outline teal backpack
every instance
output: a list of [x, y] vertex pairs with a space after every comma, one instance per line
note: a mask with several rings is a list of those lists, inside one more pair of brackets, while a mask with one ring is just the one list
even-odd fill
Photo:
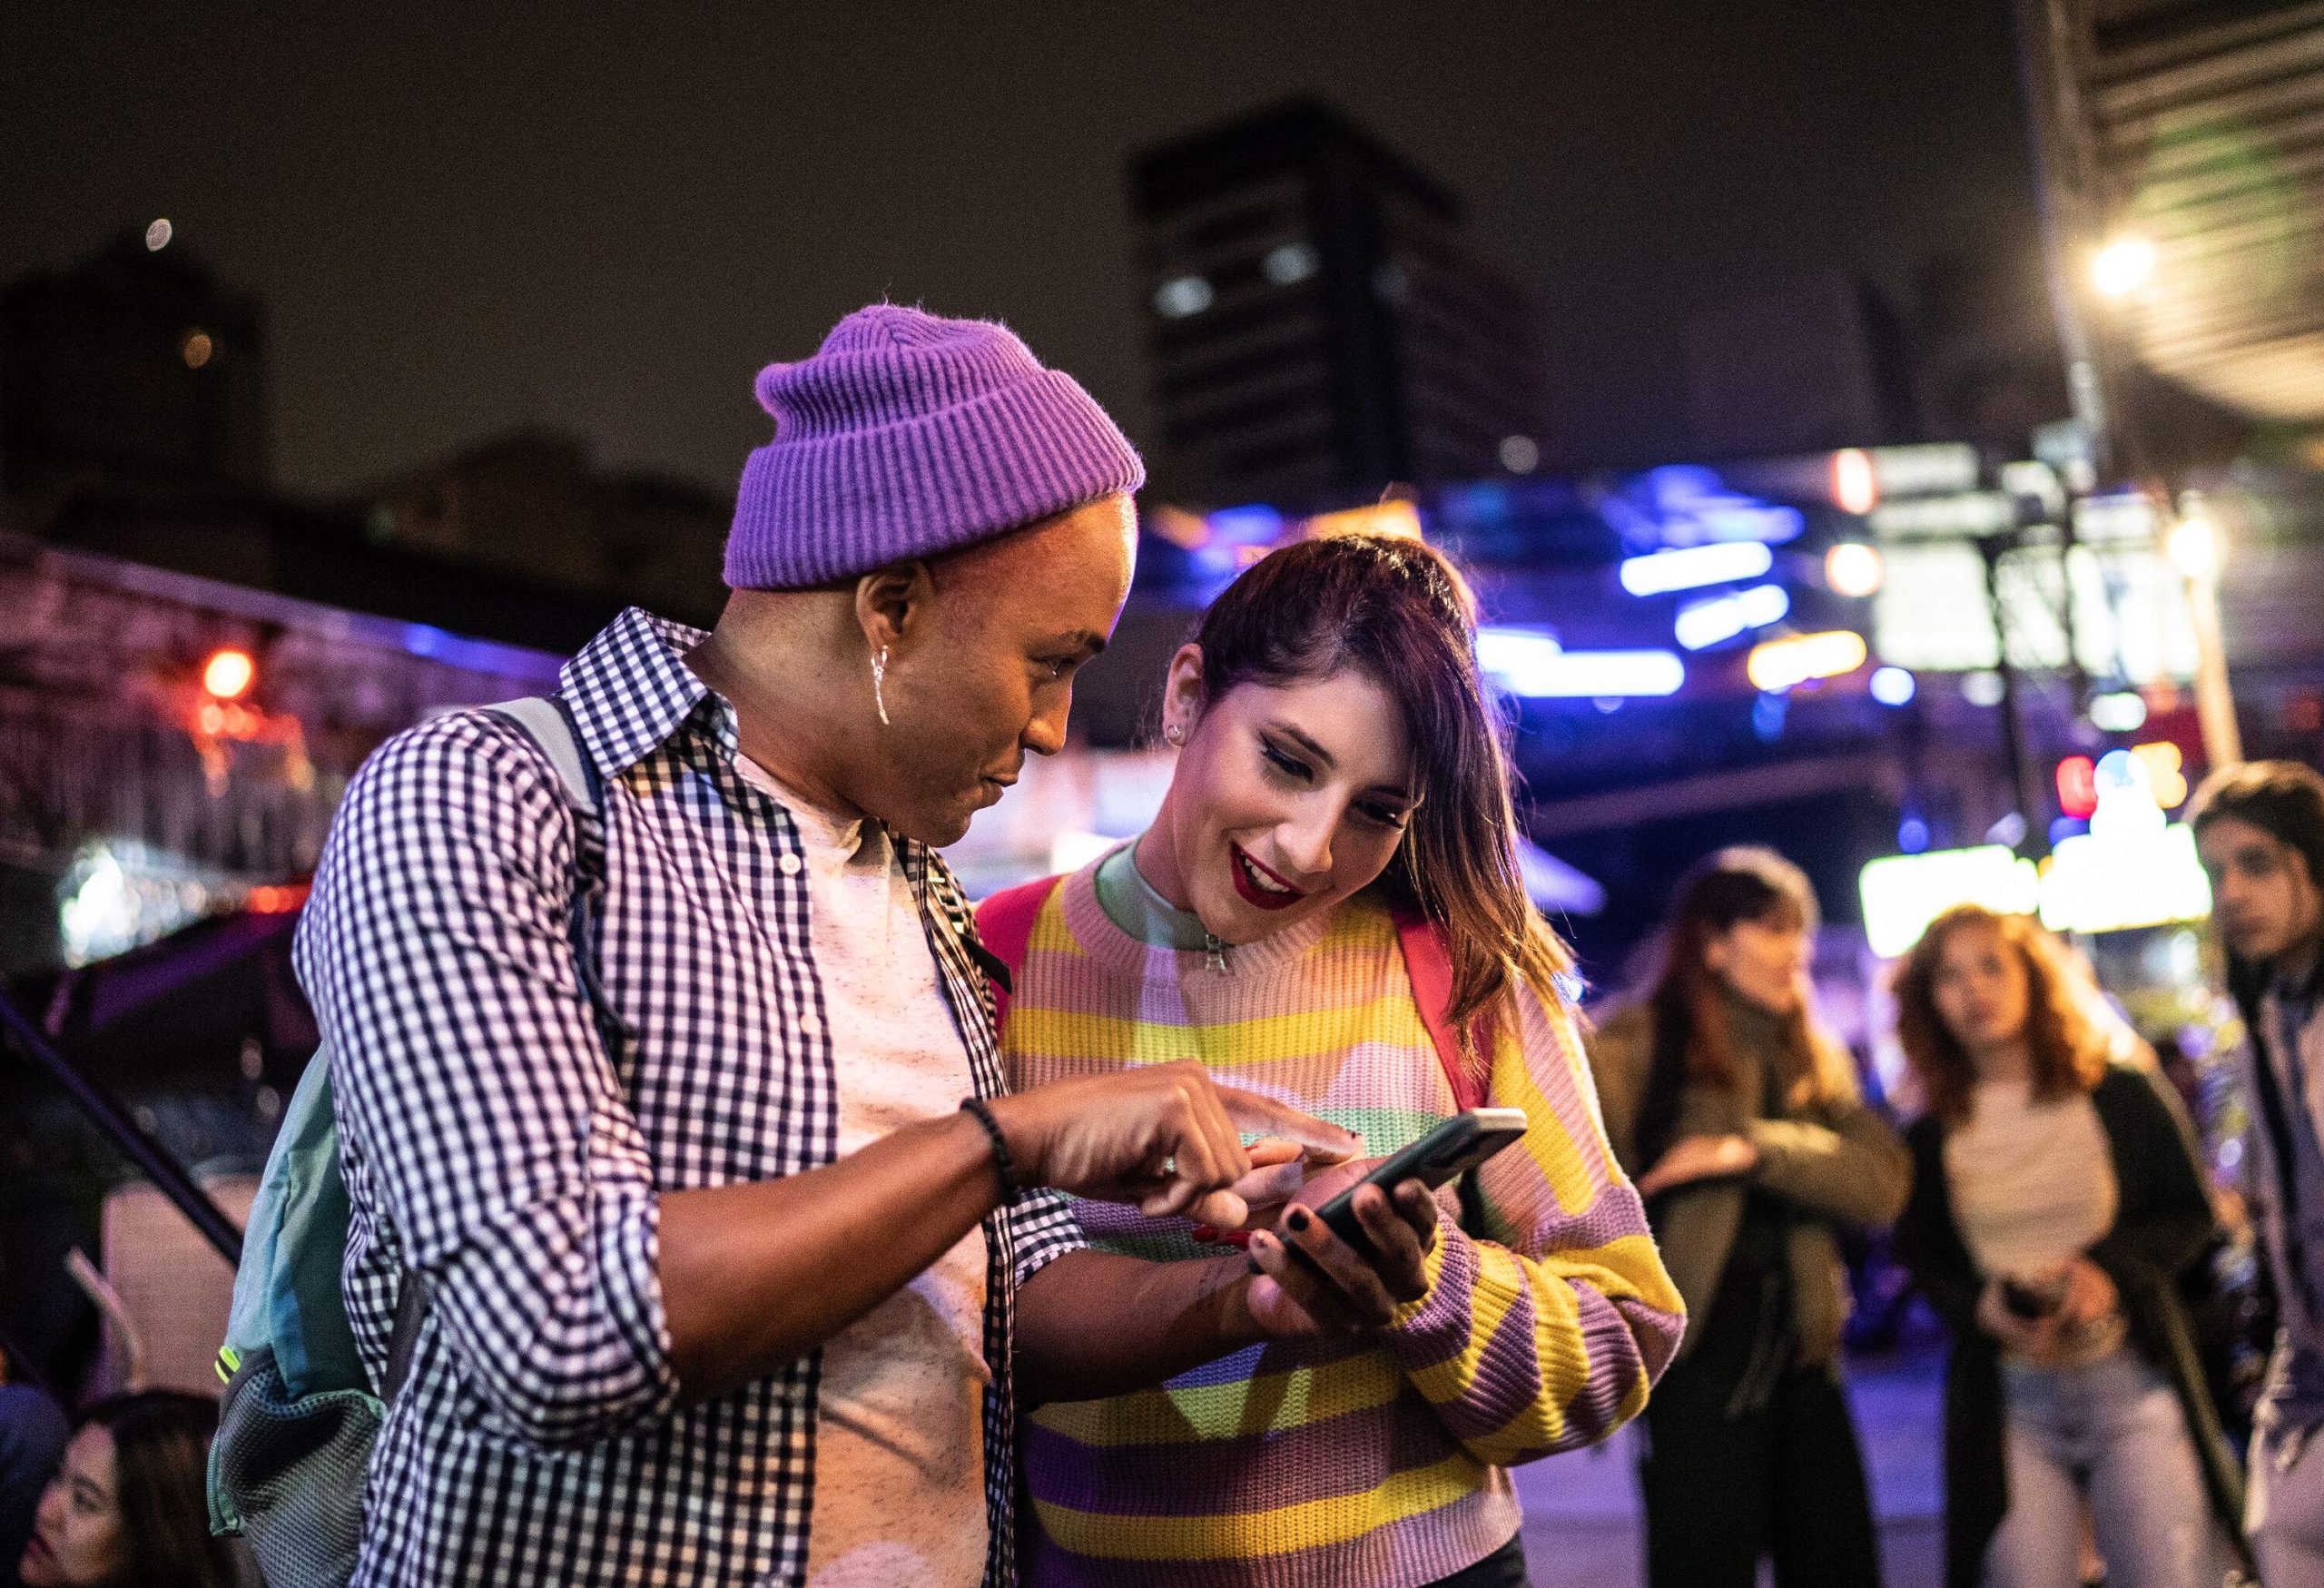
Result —
[[[375, 1391], [360, 1360], [340, 1287], [351, 1208], [340, 1168], [328, 1041], [311, 1058], [288, 1104], [251, 1208], [218, 1372], [226, 1385], [209, 1460], [208, 1497], [212, 1531], [244, 1537], [270, 1588], [337, 1588], [350, 1579], [359, 1545], [368, 1463], [388, 1408], [403, 1385], [426, 1307], [421, 1285], [409, 1270], [403, 1275], [385, 1373]], [[570, 806], [593, 818], [601, 805], [595, 771], [581, 753], [566, 705], [559, 697], [533, 697], [490, 706], [525, 730], [551, 761]], [[587, 891], [576, 877], [571, 932], [593, 996]]]

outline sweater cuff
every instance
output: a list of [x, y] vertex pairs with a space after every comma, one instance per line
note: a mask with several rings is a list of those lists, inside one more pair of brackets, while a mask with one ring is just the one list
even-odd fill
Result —
[[[1439, 1224], [1436, 1239], [1424, 1259], [1423, 1270], [1426, 1287], [1421, 1296], [1398, 1305], [1385, 1329], [1405, 1336], [1427, 1336], [1456, 1324], [1465, 1342], [1469, 1324], [1466, 1297], [1478, 1264], [1472, 1240], [1453, 1223], [1447, 1219]], [[1454, 1282], [1446, 1283], [1449, 1269]]]

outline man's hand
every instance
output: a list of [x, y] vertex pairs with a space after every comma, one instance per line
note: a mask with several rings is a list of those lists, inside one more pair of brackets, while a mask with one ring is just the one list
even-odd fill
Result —
[[1433, 1196], [1420, 1179], [1404, 1179], [1390, 1194], [1374, 1186], [1355, 1190], [1353, 1208], [1377, 1257], [1368, 1262], [1312, 1212], [1376, 1167], [1377, 1159], [1343, 1164], [1307, 1181], [1274, 1230], [1254, 1231], [1246, 1251], [1257, 1272], [1245, 1299], [1256, 1327], [1273, 1337], [1300, 1337], [1346, 1333], [1388, 1325], [1400, 1306], [1427, 1293], [1426, 1260], [1438, 1238], [1439, 1209]]
[[2119, 1307], [2119, 1292], [2110, 1276], [2086, 1257], [2074, 1258], [2054, 1272], [2048, 1283], [2063, 1286], [2063, 1298], [2057, 1314], [2061, 1324], [2071, 1328], [2087, 1327], [2112, 1316]]
[[[1134, 1204], [1151, 1218], [1180, 1215], [1230, 1229], [1245, 1223], [1248, 1206], [1234, 1187], [1271, 1158], [1279, 1166], [1291, 1149], [1334, 1163], [1360, 1150], [1361, 1137], [1272, 1100], [1216, 1084], [1199, 1060], [1186, 1060], [1103, 1075], [1056, 1081], [990, 1100], [1023, 1181], [1094, 1198]], [[1239, 1141], [1244, 1129], [1282, 1139], [1257, 1160]]]
[[1736, 1178], [1751, 1172], [1758, 1165], [1758, 1150], [1748, 1139], [1737, 1135], [1685, 1137], [1673, 1143], [1658, 1161], [1637, 1181], [1636, 1189], [1645, 1198], [1674, 1187], [1708, 1179]]

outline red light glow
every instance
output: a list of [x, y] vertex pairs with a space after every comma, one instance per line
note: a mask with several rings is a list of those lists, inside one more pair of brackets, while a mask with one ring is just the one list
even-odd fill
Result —
[[1843, 511], [1860, 516], [1868, 514], [1877, 506], [1880, 498], [1877, 475], [1872, 456], [1861, 449], [1848, 449], [1833, 453], [1830, 468], [1831, 500]]
[[235, 648], [222, 648], [212, 654], [203, 666], [201, 684], [207, 694], [220, 700], [235, 700], [247, 693], [255, 680], [255, 661], [247, 652]]
[[2087, 755], [2077, 755], [2062, 759], [2055, 771], [2055, 784], [2062, 814], [2069, 818], [2086, 819], [2095, 812], [2098, 802], [2094, 762]]

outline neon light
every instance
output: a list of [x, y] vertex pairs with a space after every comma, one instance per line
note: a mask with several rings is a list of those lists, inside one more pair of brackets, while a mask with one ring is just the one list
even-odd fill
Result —
[[1717, 542], [1625, 559], [1619, 567], [1621, 585], [1631, 596], [1645, 597], [1758, 577], [1772, 567], [1772, 553], [1766, 544], [1757, 541]]
[[1660, 650], [1623, 650], [1564, 652], [1551, 637], [1534, 631], [1486, 629], [1479, 635], [1479, 666], [1511, 694], [1533, 698], [1615, 698], [1669, 695], [1683, 686], [1685, 666], [1675, 653]]
[[2175, 808], [2186, 800], [2191, 791], [2183, 771], [2183, 756], [2179, 745], [2167, 740], [2134, 745], [2129, 754], [2145, 769], [2147, 787], [2157, 807], [2166, 811]]
[[2040, 899], [2040, 882], [2035, 867], [2001, 844], [1886, 857], [1868, 863], [1859, 874], [1859, 894], [1867, 939], [1875, 953], [1888, 959], [1908, 951], [1935, 916], [1959, 903], [1977, 903], [2001, 913], [2033, 913]]
[[2212, 909], [2209, 882], [2200, 862], [2191, 828], [2176, 823], [2158, 831], [2093, 833], [2059, 841], [2041, 883], [2041, 915], [2044, 924], [2058, 932], [2102, 932], [2203, 919]]
[[1794, 636], [1755, 646], [1747, 661], [1746, 672], [1754, 686], [1763, 691], [1784, 691], [1812, 680], [1842, 676], [1862, 666], [1867, 656], [1864, 638], [1851, 630], [1839, 630]]
[[2093, 696], [2087, 715], [2093, 726], [2109, 733], [2131, 733], [2143, 725], [2148, 715], [2148, 708], [2143, 697], [2134, 692], [2126, 691]]
[[2097, 808], [2098, 800], [2095, 764], [2090, 756], [2075, 755], [2060, 760], [2055, 769], [2054, 783], [2063, 815], [2079, 820], [2086, 820]]
[[1724, 641], [1751, 628], [1761, 627], [1778, 621], [1787, 615], [1790, 604], [1788, 593], [1777, 585], [1759, 585], [1735, 594], [1705, 599], [1681, 607], [1674, 621], [1674, 636], [1681, 646], [1689, 650], [1699, 650]]

